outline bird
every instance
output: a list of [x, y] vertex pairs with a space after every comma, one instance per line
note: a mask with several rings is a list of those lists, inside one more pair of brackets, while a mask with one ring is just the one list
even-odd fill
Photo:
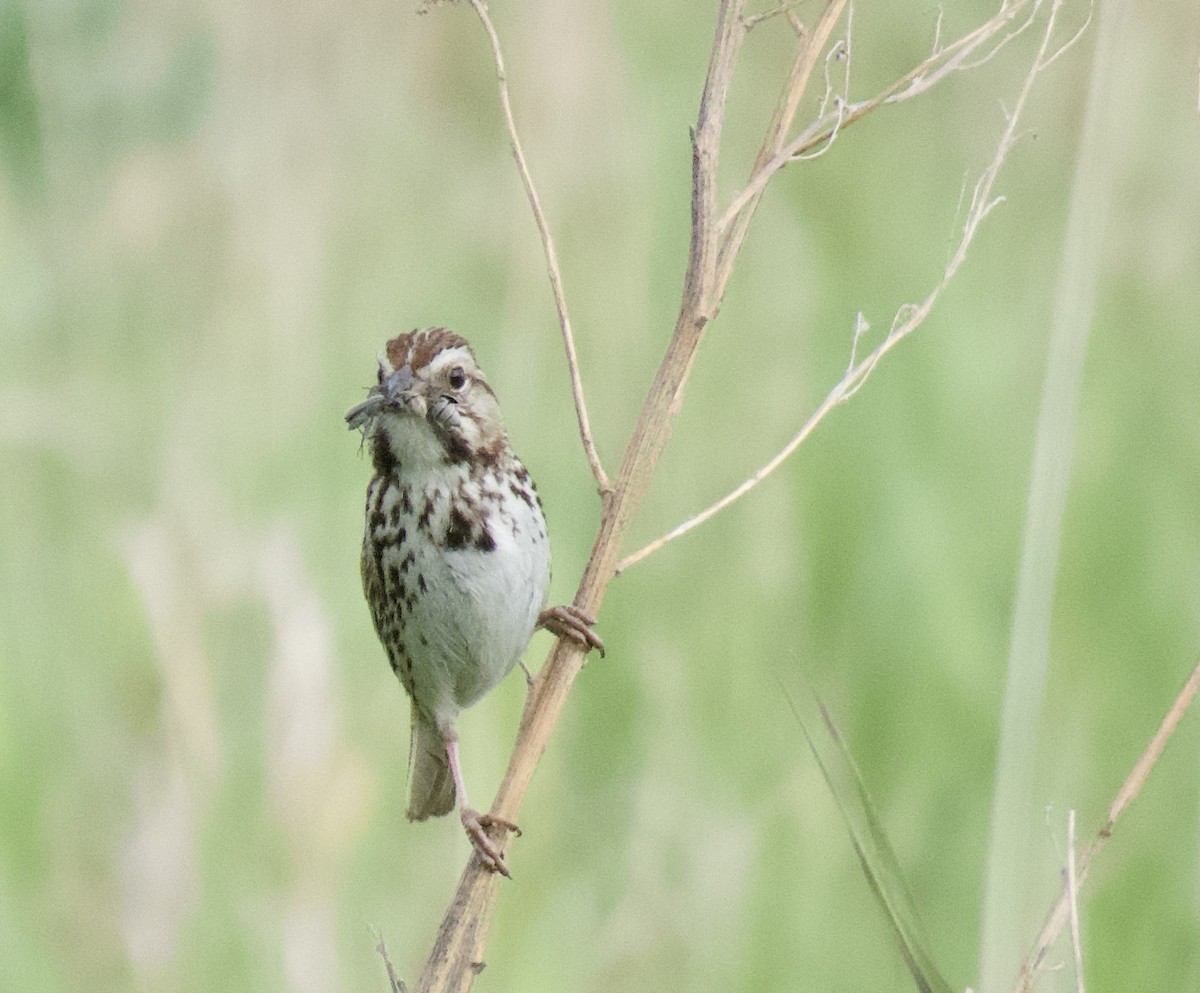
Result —
[[551, 566], [550, 545], [541, 502], [531, 476], [510, 446], [497, 399], [467, 339], [444, 327], [425, 327], [390, 338], [378, 359], [377, 381], [363, 400], [344, 415], [349, 428], [361, 431], [375, 469], [367, 489], [361, 568], [362, 585], [374, 627], [392, 668], [411, 701], [408, 819], [415, 822], [447, 814], [458, 804], [462, 827], [486, 868], [510, 877], [503, 853], [487, 832], [493, 825], [516, 832], [516, 824], [471, 808], [463, 777], [456, 724], [460, 711], [479, 701], [518, 664], [535, 630], [542, 628], [604, 654], [593, 618], [575, 604], [546, 608]]

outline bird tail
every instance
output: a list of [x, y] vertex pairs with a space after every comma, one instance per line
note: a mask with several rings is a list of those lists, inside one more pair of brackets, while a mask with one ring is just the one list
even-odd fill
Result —
[[447, 814], [454, 808], [456, 796], [455, 786], [449, 765], [445, 739], [435, 725], [427, 718], [420, 714], [414, 704], [412, 711], [412, 721], [408, 818], [414, 822]]

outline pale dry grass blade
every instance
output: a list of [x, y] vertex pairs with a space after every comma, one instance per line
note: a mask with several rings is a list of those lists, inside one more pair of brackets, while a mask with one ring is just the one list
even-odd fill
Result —
[[300, 541], [291, 529], [280, 523], [256, 543], [257, 577], [266, 606], [272, 641], [265, 703], [264, 758], [268, 805], [284, 837], [290, 862], [282, 910], [282, 960], [291, 993], [317, 993], [337, 987], [338, 974], [335, 882], [351, 842], [366, 821], [370, 790], [362, 763], [343, 744], [332, 624], [303, 560]]
[[1094, 59], [1087, 107], [1072, 190], [1039, 416], [1010, 640], [1007, 678], [1002, 712], [981, 926], [980, 993], [992, 993], [1009, 987], [1031, 926], [1027, 914], [1029, 888], [1036, 875], [1031, 831], [1036, 809], [1033, 793], [1037, 740], [1049, 646], [1051, 612], [1083, 370], [1098, 281], [1105, 211], [1111, 195], [1110, 158], [1105, 137], [1110, 103], [1105, 96], [1112, 65], [1112, 4], [1102, 11], [1099, 43]]

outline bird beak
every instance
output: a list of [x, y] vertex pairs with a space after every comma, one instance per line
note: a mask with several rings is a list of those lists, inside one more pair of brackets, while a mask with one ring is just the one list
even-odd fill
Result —
[[391, 373], [384, 379], [381, 389], [389, 403], [395, 403], [400, 399], [402, 394], [409, 392], [413, 386], [414, 378], [410, 364], [406, 364]]
[[407, 364], [387, 375], [383, 382], [371, 389], [366, 399], [346, 413], [345, 418], [350, 429], [358, 429], [372, 419], [385, 407], [403, 406], [403, 395], [412, 389], [413, 379], [411, 366]]

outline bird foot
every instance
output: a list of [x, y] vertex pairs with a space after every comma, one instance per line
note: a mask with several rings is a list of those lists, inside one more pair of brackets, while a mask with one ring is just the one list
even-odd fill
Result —
[[510, 820], [489, 814], [481, 814], [470, 808], [463, 808], [460, 813], [461, 822], [472, 845], [486, 868], [511, 879], [511, 875], [504, 861], [502, 850], [488, 834], [487, 829], [493, 827], [499, 827], [516, 835], [522, 834], [519, 827]]
[[604, 658], [605, 652], [603, 640], [591, 629], [597, 621], [581, 609], [573, 605], [561, 605], [541, 611], [536, 625], [559, 637], [570, 638], [583, 646], [585, 650], [597, 649]]

